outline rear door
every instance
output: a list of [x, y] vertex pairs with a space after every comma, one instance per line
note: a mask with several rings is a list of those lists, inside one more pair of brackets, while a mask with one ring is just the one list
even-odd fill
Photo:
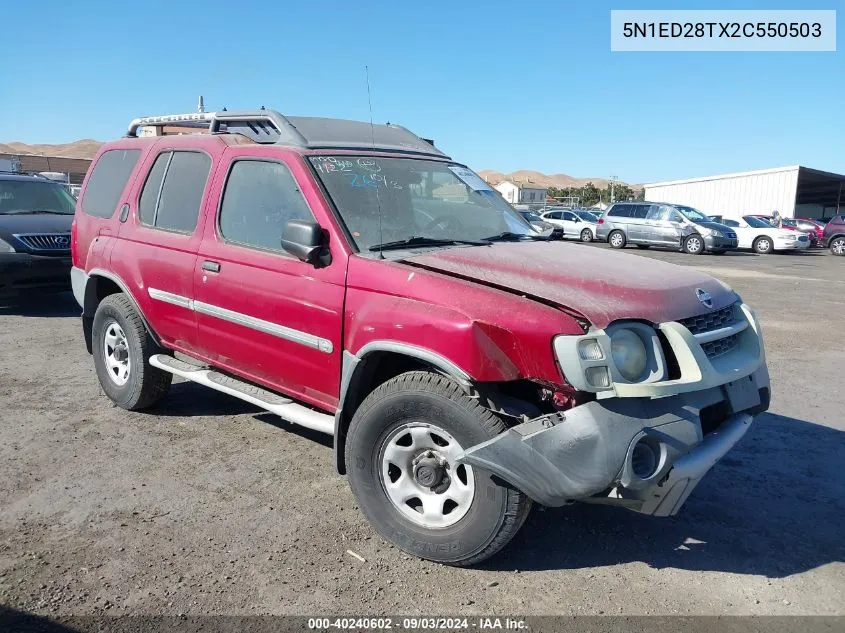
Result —
[[164, 342], [177, 349], [191, 354], [196, 341], [196, 321], [192, 308], [194, 295], [193, 276], [203, 225], [203, 218], [200, 214], [212, 165], [212, 156], [205, 151], [170, 148], [160, 144], [147, 158], [142, 178], [136, 183], [125, 223], [121, 226], [118, 244], [112, 253], [112, 267], [129, 286], [152, 327]]
[[649, 243], [650, 235], [646, 221], [650, 205], [635, 204], [637, 205], [630, 205], [631, 210], [628, 222], [628, 240], [637, 243]]
[[220, 200], [211, 201], [208, 215], [217, 219], [208, 222], [195, 267], [196, 304], [200, 350], [209, 361], [253, 381], [325, 409], [334, 409], [338, 403], [342, 342], [341, 333], [345, 284], [346, 257], [339, 245], [329, 243], [333, 259], [327, 266], [317, 267], [293, 257], [280, 247], [286, 221], [294, 219], [317, 221], [331, 236], [329, 212], [303, 158], [278, 148], [230, 148], [227, 152], [214, 186]]

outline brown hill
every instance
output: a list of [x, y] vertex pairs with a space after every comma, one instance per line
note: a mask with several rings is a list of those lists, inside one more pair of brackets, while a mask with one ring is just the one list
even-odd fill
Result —
[[0, 143], [0, 153], [11, 154], [19, 154], [42, 155], [46, 156], [89, 159], [93, 158], [102, 143], [91, 139], [83, 139], [71, 143], [61, 144], [29, 144], [15, 141], [6, 143]]
[[479, 175], [490, 183], [494, 185], [504, 180], [509, 180], [513, 182], [536, 185], [540, 187], [553, 187], [558, 188], [581, 187], [590, 182], [599, 189], [605, 189], [609, 184], [609, 180], [605, 178], [578, 178], [565, 174], [545, 174], [540, 172], [528, 170], [519, 170], [508, 174], [491, 170], [480, 170]]

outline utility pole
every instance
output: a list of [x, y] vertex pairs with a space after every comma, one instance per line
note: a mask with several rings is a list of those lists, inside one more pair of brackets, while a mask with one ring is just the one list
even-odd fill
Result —
[[614, 175], [613, 174], [610, 178], [611, 191], [610, 196], [610, 201], [611, 205], [615, 200], [615, 195], [614, 186], [616, 181], [618, 181], [618, 177]]

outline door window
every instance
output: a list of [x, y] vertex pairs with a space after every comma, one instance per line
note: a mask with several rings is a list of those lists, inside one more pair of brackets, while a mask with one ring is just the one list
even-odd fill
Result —
[[220, 210], [219, 226], [221, 234], [226, 240], [261, 249], [281, 251], [281, 239], [286, 224], [290, 219], [315, 220], [290, 170], [283, 163], [257, 160], [239, 160], [233, 164], [226, 183]]
[[191, 234], [195, 230], [203, 195], [211, 166], [211, 157], [199, 152], [176, 151], [162, 153], [156, 158], [140, 196], [139, 207], [139, 216], [142, 223], [148, 226], [181, 233]]

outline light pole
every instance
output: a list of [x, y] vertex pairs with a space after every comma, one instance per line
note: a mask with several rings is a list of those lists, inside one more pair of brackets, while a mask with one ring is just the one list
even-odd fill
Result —
[[611, 190], [610, 197], [610, 201], [611, 205], [615, 201], [615, 197], [614, 186], [616, 181], [618, 181], [618, 177], [614, 175], [613, 174], [610, 178]]

